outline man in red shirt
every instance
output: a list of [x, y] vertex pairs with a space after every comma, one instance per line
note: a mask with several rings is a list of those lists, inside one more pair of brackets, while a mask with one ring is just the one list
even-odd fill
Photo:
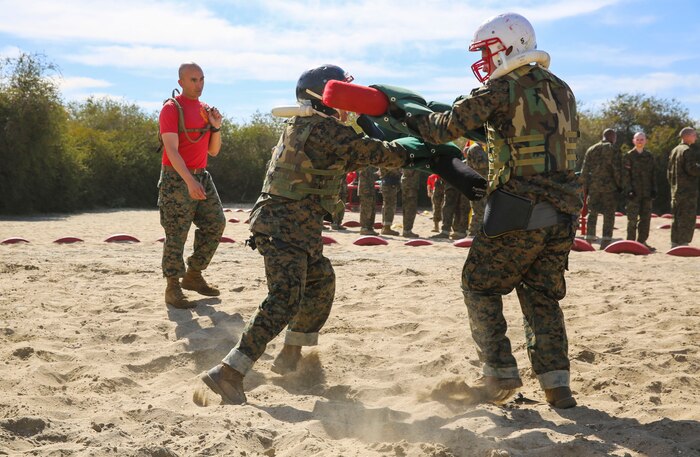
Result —
[[[182, 292], [182, 288], [196, 291], [205, 296], [218, 296], [220, 291], [206, 283], [201, 273], [209, 264], [218, 246], [226, 224], [221, 202], [211, 176], [206, 169], [208, 155], [215, 156], [220, 152], [222, 116], [218, 110], [199, 100], [204, 86], [203, 70], [196, 63], [185, 63], [179, 66], [179, 85], [182, 89], [182, 93], [170, 99], [164, 104], [159, 117], [159, 128], [164, 147], [163, 152], [158, 201], [161, 224], [166, 232], [162, 262], [163, 275], [167, 280], [165, 302], [176, 308], [190, 308], [196, 306], [196, 302], [189, 302]], [[184, 246], [192, 222], [196, 227], [193, 253], [187, 260], [187, 271], [183, 260]]]

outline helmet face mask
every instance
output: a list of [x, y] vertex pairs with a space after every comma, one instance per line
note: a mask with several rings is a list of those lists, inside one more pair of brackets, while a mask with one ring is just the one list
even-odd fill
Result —
[[482, 84], [486, 81], [501, 67], [508, 67], [509, 61], [523, 54], [528, 54], [537, 49], [535, 34], [532, 26], [527, 19], [517, 13], [505, 13], [489, 19], [480, 26], [476, 31], [468, 50], [472, 52], [482, 51], [482, 58], [470, 66], [476, 77]]
[[326, 64], [303, 72], [297, 83], [296, 90], [296, 95], [297, 101], [301, 104], [311, 104], [314, 109], [329, 115], [338, 115], [338, 111], [323, 104], [322, 98], [325, 87], [328, 81], [337, 80], [347, 82], [351, 82], [354, 78], [341, 68], [335, 65], [330, 65]]

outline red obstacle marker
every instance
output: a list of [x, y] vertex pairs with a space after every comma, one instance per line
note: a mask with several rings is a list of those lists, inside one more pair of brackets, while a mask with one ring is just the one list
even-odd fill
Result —
[[422, 239], [415, 239], [407, 241], [403, 244], [406, 246], [422, 246], [433, 245], [434, 243], [430, 241]]
[[248, 224], [250, 221], [250, 219], [247, 219], [243, 222], [246, 224]]
[[667, 219], [672, 219], [674, 215], [667, 213], [660, 216], [661, 217]]
[[335, 244], [339, 243], [333, 238], [328, 236], [322, 235], [322, 241], [324, 245]]
[[156, 240], [158, 242], [163, 242], [165, 241], [165, 237], [161, 237]]
[[235, 243], [235, 240], [231, 238], [226, 236], [222, 236], [220, 239], [220, 242], [223, 243]]
[[586, 252], [595, 251], [595, 248], [587, 241], [579, 238], [575, 238], [574, 241], [572, 248], [573, 251], [582, 252]]
[[663, 224], [659, 226], [658, 225], [658, 229], [669, 229], [671, 228], [671, 224]]
[[0, 244], [10, 244], [25, 243], [29, 243], [29, 241], [23, 238], [17, 237], [10, 237], [12, 238], [7, 238], [1, 241], [0, 240]]
[[696, 229], [700, 229], [700, 222], [696, 223], [695, 227]]
[[657, 218], [659, 217], [658, 214], [654, 213], [651, 213], [651, 218]]
[[452, 246], [459, 247], [471, 247], [473, 242], [473, 238], [472, 237], [468, 237], [455, 241]]
[[230, 212], [233, 211], [229, 208], [225, 208], [224, 207], [223, 212]]
[[383, 228], [383, 224], [380, 222], [376, 222], [373, 224], [373, 228], [376, 229], [381, 229]]
[[342, 225], [345, 227], [351, 228], [360, 227], [361, 224], [357, 221], [350, 220], [345, 222]]
[[83, 242], [84, 240], [80, 238], [68, 236], [69, 237], [63, 237], [55, 240], [52, 242], [59, 244], [69, 244], [79, 242]]
[[232, 223], [238, 223], [241, 221], [237, 218], [231, 218], [227, 220], [229, 221], [227, 222]]
[[620, 212], [615, 212], [615, 216], [617, 217], [624, 216], [624, 213]]
[[133, 236], [128, 234], [115, 234], [110, 236], [103, 241], [108, 242], [136, 242], [136, 243], [140, 242], [140, 240]]
[[604, 252], [617, 254], [622, 253], [629, 253], [637, 255], [647, 255], [651, 253], [651, 250], [643, 244], [639, 242], [630, 240], [622, 240], [609, 244], [604, 250]]
[[371, 235], [362, 236], [353, 242], [354, 245], [364, 246], [381, 245], [388, 245], [388, 242], [384, 239], [380, 237]]
[[666, 254], [675, 256], [688, 257], [700, 257], [700, 248], [695, 247], [691, 246], [678, 246], [673, 248], [666, 252]]

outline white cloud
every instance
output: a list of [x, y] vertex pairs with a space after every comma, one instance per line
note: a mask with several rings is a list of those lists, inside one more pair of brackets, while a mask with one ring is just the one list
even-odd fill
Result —
[[69, 77], [65, 78], [61, 77], [54, 77], [52, 78], [58, 87], [63, 91], [72, 91], [81, 90], [89, 88], [103, 88], [113, 86], [109, 81], [86, 77]]
[[15, 46], [5, 46], [1, 48], [0, 49], [0, 59], [11, 58], [15, 58], [19, 57], [22, 52], [21, 49]]

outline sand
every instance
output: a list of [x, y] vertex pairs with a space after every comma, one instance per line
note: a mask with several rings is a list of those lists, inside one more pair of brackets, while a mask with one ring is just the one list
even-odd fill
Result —
[[[276, 338], [245, 380], [248, 403], [242, 406], [220, 406], [212, 396], [207, 407], [194, 404], [192, 395], [201, 388], [197, 375], [216, 364], [236, 342], [246, 321], [267, 293], [262, 257], [242, 244], [247, 235], [247, 212], [229, 212], [226, 234], [236, 242], [222, 243], [205, 277], [223, 289], [220, 298], [201, 297], [195, 310], [171, 310], [163, 303], [164, 282], [160, 269], [162, 231], [156, 210], [124, 210], [0, 219], [0, 240], [18, 235], [31, 241], [27, 244], [0, 245], [0, 455], [237, 456], [539, 456], [700, 456], [700, 258], [681, 258], [664, 254], [670, 248], [669, 231], [656, 228], [667, 220], [653, 219], [650, 243], [659, 249], [649, 257], [601, 252], [571, 252], [567, 296], [562, 302], [569, 334], [573, 389], [580, 406], [565, 411], [547, 406], [527, 360], [518, 301], [513, 293], [504, 299], [509, 332], [523, 380], [522, 396], [503, 406], [474, 403], [459, 393], [481, 374], [458, 281], [469, 248], [455, 248], [449, 240], [422, 247], [405, 246], [401, 237], [387, 237], [388, 246], [354, 246], [359, 229], [325, 233], [339, 242], [324, 249], [337, 272], [336, 302], [316, 348], [305, 349], [300, 371], [283, 377], [270, 372], [271, 361], [282, 346], [282, 337]], [[102, 240], [117, 232], [135, 235], [141, 243], [107, 243]], [[414, 232], [430, 236], [430, 215], [420, 214]], [[62, 236], [82, 237], [83, 243], [61, 245], [51, 242]], [[615, 236], [623, 237], [627, 220], [617, 217]], [[347, 213], [346, 220], [358, 220], [358, 213]], [[700, 248], [700, 231], [692, 244]]]

